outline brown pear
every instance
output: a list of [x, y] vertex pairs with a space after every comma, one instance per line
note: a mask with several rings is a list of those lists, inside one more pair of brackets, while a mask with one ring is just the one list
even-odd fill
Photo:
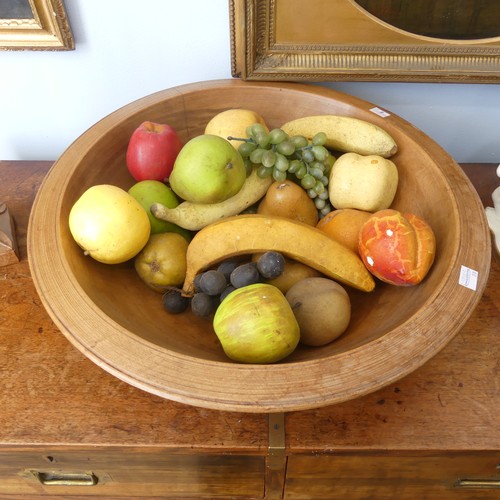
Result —
[[317, 209], [313, 201], [302, 187], [290, 180], [286, 180], [281, 182], [274, 182], [269, 188], [265, 196], [260, 203], [257, 211], [259, 214], [268, 215], [279, 216], [298, 221], [314, 226], [318, 223], [319, 218]]

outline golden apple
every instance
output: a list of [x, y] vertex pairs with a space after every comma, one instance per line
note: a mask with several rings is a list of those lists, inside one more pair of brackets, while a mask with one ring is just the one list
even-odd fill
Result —
[[69, 215], [69, 226], [71, 234], [79, 246], [84, 249], [86, 255], [89, 255], [96, 260], [108, 264], [115, 264], [124, 262], [134, 257], [146, 244], [150, 235], [151, 225], [147, 213], [135, 198], [119, 187], [107, 184], [93, 186], [86, 190], [74, 204]]

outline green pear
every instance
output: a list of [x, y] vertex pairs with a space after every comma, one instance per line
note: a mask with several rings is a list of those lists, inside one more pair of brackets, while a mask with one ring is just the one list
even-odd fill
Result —
[[169, 178], [170, 188], [181, 198], [189, 202], [211, 204], [222, 202], [238, 193], [246, 179], [246, 170], [244, 161], [239, 152], [225, 139], [215, 135], [205, 134], [193, 138], [184, 145], [177, 157], [171, 174]]

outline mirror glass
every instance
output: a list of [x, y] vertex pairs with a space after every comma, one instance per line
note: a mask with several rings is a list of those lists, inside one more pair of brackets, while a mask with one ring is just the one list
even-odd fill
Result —
[[369, 13], [382, 21], [407, 32], [423, 36], [441, 39], [460, 40], [475, 40], [500, 37], [500, 0], [355, 0], [355, 2]]

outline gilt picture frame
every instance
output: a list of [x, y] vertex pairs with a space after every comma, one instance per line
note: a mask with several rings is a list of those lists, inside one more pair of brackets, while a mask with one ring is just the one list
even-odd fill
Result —
[[63, 0], [2, 0], [0, 7], [0, 50], [73, 50], [75, 46], [73, 37], [66, 13]]
[[[451, 34], [430, 36], [425, 32], [409, 32], [404, 25], [393, 25], [366, 9], [370, 1], [337, 0], [230, 0], [231, 71], [233, 76], [245, 80], [318, 81], [371, 81], [473, 83], [500, 83], [500, 2], [493, 0], [469, 0], [469, 8], [480, 14], [479, 9], [487, 4], [492, 12], [474, 16], [470, 12], [450, 10], [456, 18], [451, 24]], [[488, 28], [477, 31], [478, 35], [460, 34], [461, 24], [473, 18], [477, 21], [488, 19]], [[386, 12], [403, 18], [403, 13], [394, 12], [394, 6], [405, 3], [388, 0], [378, 0], [370, 4], [386, 7]], [[408, 0], [410, 6], [421, 4], [422, 8], [440, 4], [434, 0]], [[434, 24], [429, 21], [424, 28]], [[450, 27], [449, 14], [446, 21]], [[436, 13], [436, 24], [440, 21]]]

